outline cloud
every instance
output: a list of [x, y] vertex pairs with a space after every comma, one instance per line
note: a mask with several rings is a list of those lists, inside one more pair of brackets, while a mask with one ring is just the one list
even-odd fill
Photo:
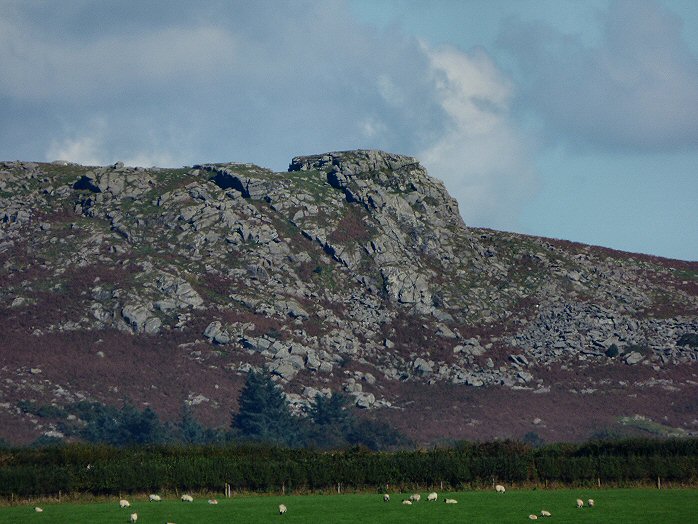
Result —
[[502, 32], [498, 43], [514, 58], [524, 85], [518, 105], [541, 120], [550, 140], [562, 139], [569, 146], [629, 152], [667, 152], [698, 149], [698, 60], [681, 36], [681, 19], [652, 0], [624, 0], [611, 3], [608, 10], [600, 14], [603, 30], [601, 41], [595, 45], [585, 45], [578, 36], [563, 34], [546, 25], [509, 20]]
[[105, 165], [120, 161], [130, 166], [141, 166], [178, 167], [186, 165], [191, 156], [186, 145], [190, 140], [180, 131], [172, 130], [170, 134], [140, 129], [137, 135], [137, 145], [124, 149], [112, 145], [114, 134], [112, 128], [121, 128], [120, 123], [110, 123], [107, 117], [96, 117], [83, 129], [75, 130], [68, 135], [52, 139], [46, 151], [45, 160], [66, 160], [84, 165]]
[[430, 58], [432, 73], [438, 98], [448, 117], [449, 124], [444, 133], [418, 154], [432, 174], [445, 181], [448, 188], [459, 202], [461, 213], [466, 221], [493, 227], [512, 227], [516, 222], [522, 205], [538, 186], [532, 155], [534, 146], [517, 127], [511, 117], [512, 84], [501, 72], [490, 57], [480, 48], [466, 54], [454, 48], [429, 49], [426, 45], [425, 50]]
[[60, 142], [55, 142], [50, 145], [47, 153], [47, 157], [57, 160], [67, 160], [84, 165], [105, 165], [105, 154], [102, 149], [104, 144], [97, 137], [90, 135], [61, 140]]

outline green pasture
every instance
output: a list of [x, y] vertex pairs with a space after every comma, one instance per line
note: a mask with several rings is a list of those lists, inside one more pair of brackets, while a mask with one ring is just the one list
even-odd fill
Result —
[[[621, 524], [660, 523], [665, 524], [698, 522], [698, 490], [694, 489], [600, 489], [509, 490], [504, 494], [489, 492], [467, 492], [440, 494], [437, 502], [426, 502], [427, 492], [422, 492], [422, 501], [411, 506], [400, 504], [409, 494], [391, 493], [391, 502], [384, 503], [380, 494], [312, 495], [278, 496], [239, 496], [228, 499], [218, 498], [219, 505], [208, 505], [206, 497], [195, 498], [194, 503], [184, 503], [174, 498], [164, 498], [162, 502], [148, 502], [145, 497], [128, 497], [132, 508], [120, 509], [116, 498], [110, 502], [88, 503], [32, 503], [0, 507], [0, 523], [40, 523], [49, 524], [78, 523], [123, 524], [128, 522], [130, 513], [137, 512], [139, 524], [174, 522], [179, 524], [253, 523], [276, 522], [301, 523], [437, 523], [501, 524], [530, 522], [527, 515], [546, 509], [553, 514], [550, 518], [539, 517], [538, 521], [554, 523], [588, 523]], [[595, 507], [575, 508], [576, 498], [595, 499]], [[282, 516], [277, 513], [280, 502], [288, 506], [288, 512]], [[457, 505], [446, 505], [443, 501], [444, 496], [458, 500]], [[35, 504], [45, 509], [42, 513], [34, 512]]]

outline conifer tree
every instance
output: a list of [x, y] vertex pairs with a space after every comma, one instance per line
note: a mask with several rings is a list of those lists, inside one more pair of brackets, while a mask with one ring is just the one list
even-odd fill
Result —
[[314, 404], [310, 410], [310, 416], [315, 423], [319, 425], [335, 425], [340, 428], [344, 429], [352, 420], [352, 414], [347, 410], [348, 402], [348, 397], [344, 394], [340, 392], [334, 392], [330, 397], [326, 397], [320, 394], [316, 395]]
[[250, 372], [239, 397], [239, 412], [233, 417], [232, 429], [242, 439], [273, 443], [294, 444], [296, 436], [296, 429], [285, 398], [282, 392], [274, 383], [268, 373], [262, 372]]

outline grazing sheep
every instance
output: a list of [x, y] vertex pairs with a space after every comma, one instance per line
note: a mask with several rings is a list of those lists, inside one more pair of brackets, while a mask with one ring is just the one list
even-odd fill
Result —
[[436, 492], [432, 492], [427, 496], [427, 500], [430, 501], [436, 501], [438, 497], [437, 493]]
[[537, 520], [538, 518], [538, 516], [534, 514], [530, 514], [528, 518], [531, 520]]
[[183, 494], [181, 497], [181, 501], [184, 502], [193, 502], [193, 498], [191, 495], [187, 494]]
[[39, 512], [37, 513], [43, 512], [43, 509], [40, 507], [36, 507], [34, 508], [35, 512]]
[[214, 505], [218, 504], [218, 503], [217, 499], [209, 499], [208, 502], [208, 504]]
[[551, 515], [551, 513], [549, 511], [545, 510], [541, 510], [541, 516], [544, 517], [550, 517]]
[[286, 513], [287, 512], [287, 508], [284, 504], [280, 504], [279, 507], [279, 514], [282, 515]]
[[576, 503], [577, 508], [582, 508], [584, 504], [583, 500], [582, 499], [578, 499], [577, 498]]
[[505, 493], [505, 491], [506, 491], [504, 486], [499, 484], [495, 486], [495, 489], [497, 493]]
[[138, 519], [138, 517], [137, 513], [132, 513], [130, 516], [129, 522], [132, 523], [136, 523]]
[[444, 501], [446, 504], [457, 504], [458, 502], [457, 500], [453, 499], [445, 498]]
[[389, 502], [390, 500], [390, 495], [388, 494], [384, 494], [383, 497], [384, 502]]
[[121, 499], [119, 502], [120, 508], [126, 508], [130, 507], [130, 505], [129, 501], [125, 499]]
[[594, 503], [595, 504], [593, 499], [588, 499], [588, 506], [590, 507], [594, 507]]
[[421, 495], [419, 494], [413, 494], [409, 497], [411, 501], [415, 502], [419, 502], [421, 499]]
[[412, 501], [408, 499], [406, 499], [402, 501], [402, 504], [405, 505], [412, 505]]
[[161, 497], [159, 495], [155, 494], [150, 494], [149, 497], [149, 501], [152, 502], [159, 502], [161, 501]]

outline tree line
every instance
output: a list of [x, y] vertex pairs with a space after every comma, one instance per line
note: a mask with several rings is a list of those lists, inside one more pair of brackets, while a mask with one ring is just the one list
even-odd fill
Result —
[[386, 485], [408, 489], [443, 485], [455, 490], [490, 486], [494, 483], [553, 483], [575, 485], [654, 483], [658, 477], [667, 482], [695, 485], [698, 480], [698, 439], [660, 441], [631, 439], [622, 441], [548, 445], [538, 448], [516, 441], [487, 442], [483, 443], [460, 442], [451, 447], [421, 450], [378, 452], [359, 446], [331, 451], [306, 448], [291, 448], [258, 443], [198, 446], [170, 445], [152, 445], [122, 448], [99, 444], [78, 443], [38, 448], [20, 448], [0, 450], [0, 496], [31, 496], [78, 492], [105, 495], [160, 491], [221, 491], [226, 483], [239, 491], [297, 491], [334, 489], [338, 484], [346, 488], [384, 490]]
[[[267, 372], [250, 372], [239, 398], [239, 411], [232, 414], [232, 421], [229, 427], [209, 428], [197, 421], [190, 407], [183, 406], [178, 422], [164, 423], [150, 407], [139, 410], [129, 402], [119, 408], [98, 403], [83, 401], [62, 406], [40, 405], [27, 401], [21, 402], [19, 407], [25, 412], [53, 422], [67, 439], [121, 446], [175, 443], [193, 445], [258, 442], [290, 447], [310, 447], [330, 449], [359, 445], [375, 450], [393, 449], [410, 445], [410, 441], [386, 423], [357, 416], [356, 408], [350, 407], [349, 396], [336, 392], [329, 396], [318, 394], [303, 417], [292, 415], [285, 396]], [[42, 446], [62, 443], [64, 439], [53, 437], [40, 437], [33, 445]]]

